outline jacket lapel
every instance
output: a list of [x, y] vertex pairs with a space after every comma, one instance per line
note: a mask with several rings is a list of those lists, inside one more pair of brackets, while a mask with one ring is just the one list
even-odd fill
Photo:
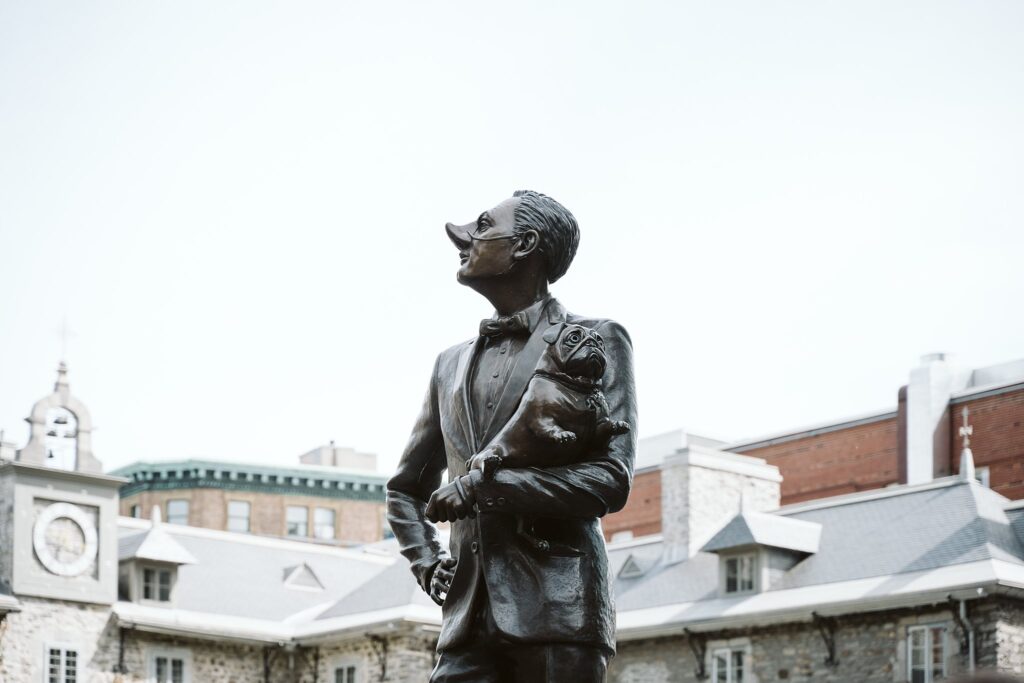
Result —
[[[548, 344], [542, 338], [549, 325], [565, 320], [565, 310], [557, 300], [552, 299], [516, 361], [514, 369], [499, 398], [491, 418], [480, 441], [480, 445], [486, 445], [508, 421], [516, 410], [540, 359]], [[479, 446], [475, 444], [475, 449], [479, 451]]]
[[457, 416], [470, 449], [469, 455], [475, 454], [478, 450], [479, 446], [475, 432], [473, 415], [470, 398], [469, 384], [471, 375], [470, 371], [481, 347], [481, 337], [478, 338], [464, 347], [461, 352], [457, 365], [454, 379], [453, 408]]

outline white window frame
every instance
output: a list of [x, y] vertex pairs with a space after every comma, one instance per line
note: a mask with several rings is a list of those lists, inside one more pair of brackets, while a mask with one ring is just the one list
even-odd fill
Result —
[[756, 683], [757, 679], [753, 676], [752, 667], [752, 649], [750, 641], [747, 637], [727, 640], [714, 641], [707, 643], [706, 668], [711, 683], [718, 683], [718, 673], [717, 656], [724, 653], [727, 664], [726, 679], [729, 683], [741, 683], [736, 680], [733, 668], [733, 654], [738, 653], [742, 655], [743, 661], [743, 676], [742, 683]]
[[[355, 683], [366, 683], [366, 670], [364, 666], [364, 661], [352, 655], [348, 655], [333, 660], [328, 673], [328, 679], [327, 683], [335, 683], [338, 670], [354, 667], [355, 671]], [[347, 680], [342, 683], [348, 683]]]
[[[949, 639], [950, 629], [948, 622], [934, 622], [923, 624], [918, 624], [906, 627], [906, 681], [913, 682], [913, 651], [912, 640], [914, 632], [923, 632], [925, 637], [924, 646], [925, 656], [924, 660], [925, 668], [925, 676], [924, 683], [934, 683], [948, 678], [950, 673], [949, 669], [950, 655]], [[934, 644], [932, 640], [932, 631], [937, 628], [942, 629], [942, 663], [943, 669], [941, 678], [934, 678], [935, 674], [932, 668], [933, 663], [931, 657]]]
[[[309, 512], [309, 507], [300, 505], [286, 505], [285, 516], [285, 536], [293, 538], [308, 538], [310, 533], [309, 528], [310, 517]], [[289, 511], [293, 509], [300, 509], [305, 511], [305, 527], [300, 534], [293, 534], [289, 533], [289, 527], [291, 523], [289, 519]]]
[[[227, 521], [226, 530], [239, 533], [251, 533], [252, 529], [252, 503], [246, 500], [230, 499], [227, 502]], [[231, 529], [231, 519], [241, 519], [241, 516], [231, 514], [231, 508], [232, 504], [240, 504], [246, 506], [245, 524], [246, 528], [243, 532], [236, 529]]]
[[[138, 574], [139, 602], [144, 603], [162, 605], [169, 605], [173, 600], [175, 587], [177, 576], [177, 572], [173, 567], [142, 564], [144, 565], [139, 565]], [[156, 597], [146, 598], [145, 593], [146, 582], [144, 573], [148, 570], [155, 572], [155, 582], [154, 584]], [[160, 579], [160, 572], [167, 572], [169, 576], [168, 597], [167, 601], [159, 599]]]
[[193, 660], [191, 650], [184, 648], [152, 648], [147, 651], [146, 658], [146, 665], [147, 683], [157, 683], [157, 674], [156, 667], [158, 658], [166, 658], [170, 664], [172, 660], [177, 659], [183, 661], [183, 679], [182, 683], [193, 683]]
[[49, 667], [50, 667], [50, 650], [57, 650], [61, 651], [61, 660], [57, 683], [69, 683], [66, 669], [68, 652], [75, 652], [75, 669], [73, 681], [77, 683], [84, 683], [85, 679], [83, 675], [81, 649], [78, 645], [67, 642], [55, 642], [45, 642], [43, 652], [43, 683], [51, 683]]
[[[337, 511], [333, 508], [318, 506], [314, 508], [313, 519], [313, 537], [319, 540], [333, 541], [337, 539], [337, 522], [338, 516]], [[325, 537], [320, 535], [320, 528], [328, 525], [322, 524], [317, 520], [318, 513], [322, 511], [327, 512], [331, 514], [330, 536]]]
[[[720, 559], [720, 595], [725, 596], [737, 596], [754, 594], [760, 590], [761, 580], [761, 568], [763, 564], [760, 554], [756, 549], [744, 552], [723, 554]], [[751, 587], [747, 589], [740, 589], [740, 581], [739, 566], [737, 572], [737, 590], [728, 591], [728, 565], [730, 560], [734, 560], [740, 563], [743, 558], [749, 558], [751, 563]]]
[[178, 524], [182, 524], [182, 522], [172, 521], [171, 516], [171, 504], [181, 502], [185, 503], [185, 520], [184, 525], [188, 524], [190, 514], [191, 510], [190, 499], [186, 498], [177, 498], [173, 499], [168, 499], [166, 503], [166, 517], [167, 523]]

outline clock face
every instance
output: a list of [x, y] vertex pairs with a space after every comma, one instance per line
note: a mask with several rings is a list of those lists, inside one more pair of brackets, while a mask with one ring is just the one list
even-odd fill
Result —
[[39, 560], [47, 570], [56, 575], [72, 577], [83, 573], [93, 565], [98, 549], [98, 540], [95, 525], [89, 514], [80, 507], [69, 503], [53, 503], [40, 512], [36, 521], [33, 534], [33, 546]]

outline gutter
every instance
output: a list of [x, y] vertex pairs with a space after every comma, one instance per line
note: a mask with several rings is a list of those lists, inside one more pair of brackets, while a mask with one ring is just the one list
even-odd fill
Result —
[[618, 628], [617, 641], [625, 642], [656, 637], [683, 636], [688, 632], [697, 634], [744, 628], [771, 626], [786, 623], [813, 622], [815, 613], [821, 617], [834, 617], [929, 605], [948, 605], [951, 599], [962, 601], [998, 594], [1018, 595], [1020, 590], [1010, 586], [1004, 586], [999, 580], [900, 596], [888, 596], [872, 600], [853, 600], [842, 603], [829, 603], [818, 605], [807, 605], [799, 608], [764, 611], [755, 614], [718, 617], [694, 620], [679, 619], [668, 623], [624, 629]]

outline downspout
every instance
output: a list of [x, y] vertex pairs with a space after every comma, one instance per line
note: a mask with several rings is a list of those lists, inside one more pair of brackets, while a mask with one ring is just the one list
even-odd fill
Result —
[[975, 672], [975, 634], [973, 626], [968, 619], [966, 607], [966, 600], [962, 599], [959, 602], [960, 621], [967, 627], [968, 651], [968, 659], [969, 673], [973, 675]]
[[950, 595], [949, 600], [953, 617], [964, 636], [964, 642], [961, 643], [961, 654], [966, 654], [968, 659], [968, 674], [974, 674], [976, 666], [975, 661], [975, 636], [973, 624], [969, 621], [965, 599], [955, 599]]

